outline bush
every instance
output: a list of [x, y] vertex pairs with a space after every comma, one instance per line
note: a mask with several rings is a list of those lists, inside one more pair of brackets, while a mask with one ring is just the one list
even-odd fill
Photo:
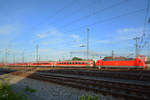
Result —
[[80, 99], [81, 100], [98, 100], [98, 97], [97, 96], [93, 96], [92, 98], [92, 96], [84, 95], [85, 96], [81, 96]]
[[26, 100], [26, 96], [21, 94], [22, 93], [16, 93], [12, 91], [10, 85], [6, 84], [7, 83], [0, 82], [0, 100]]
[[25, 90], [26, 92], [35, 93], [36, 91], [36, 90], [31, 88], [28, 86], [26, 86]]

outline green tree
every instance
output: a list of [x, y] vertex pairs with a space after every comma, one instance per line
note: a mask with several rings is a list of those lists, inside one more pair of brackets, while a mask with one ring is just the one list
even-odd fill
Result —
[[82, 61], [83, 59], [82, 58], [74, 57], [71, 59], [74, 61]]

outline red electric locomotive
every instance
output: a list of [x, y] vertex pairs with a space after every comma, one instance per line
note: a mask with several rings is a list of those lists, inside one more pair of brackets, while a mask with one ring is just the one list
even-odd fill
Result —
[[127, 59], [112, 59], [102, 60], [98, 60], [96, 63], [96, 67], [97, 67], [101, 69], [145, 69], [146, 67], [145, 63], [141, 58], [137, 58], [133, 59], [134, 58], [130, 59], [129, 58]]

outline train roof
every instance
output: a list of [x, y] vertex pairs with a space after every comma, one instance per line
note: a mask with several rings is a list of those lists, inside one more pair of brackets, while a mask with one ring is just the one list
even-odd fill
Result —
[[118, 58], [114, 59], [101, 59], [104, 61], [124, 61], [135, 60], [135, 58], [131, 58], [121, 59]]

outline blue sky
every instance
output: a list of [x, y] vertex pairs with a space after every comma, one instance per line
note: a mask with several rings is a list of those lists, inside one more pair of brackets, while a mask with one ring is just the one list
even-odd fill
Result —
[[[144, 23], [144, 19], [146, 14], [146, 9], [148, 0], [0, 0], [0, 54], [0, 62], [4, 57], [5, 49], [7, 48], [9, 52], [8, 59], [10, 62], [13, 61], [13, 55], [15, 55], [16, 61], [21, 61], [23, 50], [25, 57], [25, 61], [35, 61], [35, 47], [38, 43], [39, 47], [39, 54], [41, 60], [49, 60], [68, 59], [70, 56], [69, 52], [75, 52], [73, 55], [85, 57], [86, 55], [85, 53], [86, 47], [81, 48], [80, 45], [86, 45], [87, 28], [91, 29], [90, 30], [90, 51], [91, 55], [99, 55], [106, 56], [110, 55], [112, 50], [114, 50], [117, 56], [126, 56], [130, 54], [135, 52], [135, 40], [132, 39], [137, 36], [142, 36], [143, 32]], [[149, 29], [150, 25], [147, 23], [146, 30], [146, 35], [143, 39], [148, 40]], [[146, 48], [139, 49], [141, 54], [146, 54]], [[147, 16], [150, 17], [150, 12]], [[119, 17], [113, 18], [116, 16], [121, 16]], [[123, 17], [122, 14], [126, 14]]]

